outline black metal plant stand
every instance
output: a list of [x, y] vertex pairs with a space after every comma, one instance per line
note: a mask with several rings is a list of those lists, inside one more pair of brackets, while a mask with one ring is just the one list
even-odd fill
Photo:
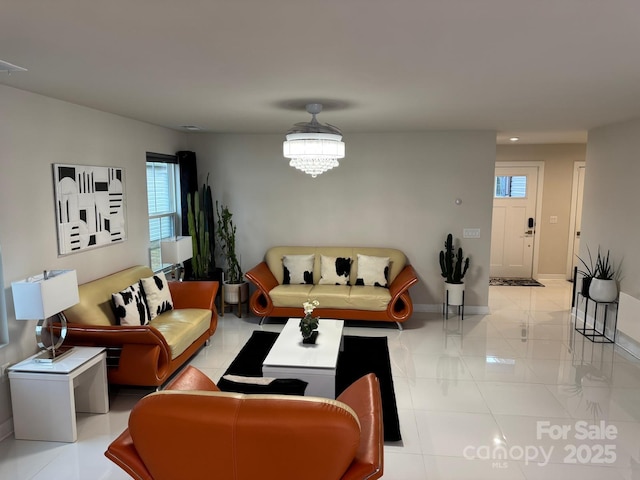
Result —
[[[609, 302], [600, 302], [592, 299], [577, 288], [577, 268], [574, 272], [573, 301], [572, 305], [575, 309], [575, 319], [574, 326], [575, 330], [594, 343], [615, 343], [616, 330], [617, 326], [617, 301]], [[587, 321], [590, 301], [594, 303], [594, 311], [592, 328], [587, 328]], [[582, 326], [578, 326], [579, 314], [578, 305], [580, 298], [584, 299], [584, 310], [582, 320]], [[604, 307], [604, 312], [602, 316], [602, 321], [599, 323], [598, 313], [599, 308], [602, 312], [602, 307]], [[609, 318], [609, 311], [610, 307], [615, 307], [615, 313]], [[612, 337], [607, 331], [607, 323], [609, 319], [609, 331], [612, 332]], [[601, 329], [598, 327], [601, 322]]]
[[457, 307], [457, 313], [463, 321], [464, 317], [464, 308], [465, 290], [462, 291], [462, 301], [461, 305], [449, 305], [449, 292], [447, 289], [445, 292], [445, 301], [443, 304], [443, 315], [446, 317], [444, 318], [448, 320], [449, 306]]

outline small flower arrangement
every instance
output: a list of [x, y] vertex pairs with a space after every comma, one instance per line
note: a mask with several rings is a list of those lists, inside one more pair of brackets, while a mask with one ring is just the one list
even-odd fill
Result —
[[319, 300], [308, 300], [303, 303], [304, 315], [299, 324], [302, 335], [304, 339], [310, 338], [315, 330], [318, 328], [319, 322], [319, 318], [313, 316], [313, 312], [315, 308], [319, 306]]

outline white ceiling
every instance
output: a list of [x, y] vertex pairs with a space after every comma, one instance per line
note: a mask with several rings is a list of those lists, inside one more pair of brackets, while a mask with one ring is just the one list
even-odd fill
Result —
[[193, 124], [211, 132], [284, 133], [293, 123], [310, 120], [302, 105], [313, 100], [328, 104], [318, 120], [339, 126], [347, 137], [350, 132], [384, 132], [450, 129], [497, 129], [499, 144], [512, 135], [522, 136], [522, 143], [559, 142], [585, 142], [587, 129], [640, 116], [640, 0], [100, 0], [3, 0], [0, 9], [0, 59], [27, 68], [27, 72], [0, 75], [0, 83], [170, 128]]

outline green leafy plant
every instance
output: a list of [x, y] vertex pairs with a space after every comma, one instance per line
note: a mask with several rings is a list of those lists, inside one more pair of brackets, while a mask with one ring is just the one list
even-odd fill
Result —
[[220, 245], [220, 249], [225, 260], [227, 268], [227, 275], [226, 282], [232, 284], [238, 284], [243, 283], [243, 274], [236, 252], [236, 227], [232, 220], [232, 214], [226, 205], [220, 205], [216, 200], [217, 224], [217, 235]]
[[454, 252], [453, 239], [452, 234], [448, 234], [445, 244], [445, 250], [440, 252], [439, 259], [441, 270], [441, 274], [447, 283], [457, 284], [461, 284], [464, 277], [469, 267], [470, 260], [468, 257], [464, 259], [462, 248], [459, 248], [457, 254]]
[[606, 257], [602, 254], [599, 246], [596, 258], [594, 263], [593, 257], [587, 245], [588, 258], [589, 262], [577, 255], [576, 256], [584, 268], [578, 270], [578, 273], [582, 274], [584, 277], [602, 279], [606, 280], [613, 279], [615, 273], [613, 264], [610, 260], [610, 251], [607, 251]]
[[596, 267], [594, 264], [593, 259], [588, 246], [587, 245], [587, 250], [589, 258], [589, 263], [585, 262], [587, 261], [583, 259], [579, 256], [575, 255], [582, 264], [585, 270], [578, 270], [578, 273], [582, 274], [583, 276], [592, 278], [595, 277], [596, 271]]
[[594, 277], [598, 279], [606, 280], [610, 280], [614, 278], [614, 273], [613, 265], [610, 261], [610, 253], [611, 252], [607, 251], [606, 257], [600, 253], [600, 247], [598, 250], [595, 267], [595, 272]]
[[208, 183], [208, 174], [207, 181], [202, 187], [201, 191], [196, 191], [191, 195], [187, 195], [187, 214], [189, 234], [192, 238], [193, 255], [191, 261], [194, 279], [206, 279], [211, 278], [215, 269], [215, 260], [214, 255], [215, 241], [213, 233], [214, 225], [214, 219], [211, 189]]

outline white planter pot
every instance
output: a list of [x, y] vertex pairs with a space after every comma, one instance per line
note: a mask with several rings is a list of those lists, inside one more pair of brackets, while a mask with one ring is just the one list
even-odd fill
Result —
[[445, 282], [445, 301], [447, 301], [447, 291], [448, 293], [448, 305], [458, 306], [463, 305], [464, 283], [456, 284], [449, 283]]
[[599, 302], [612, 302], [616, 300], [618, 294], [617, 287], [615, 280], [606, 280], [593, 278], [589, 288], [589, 295], [592, 300]]
[[231, 284], [224, 281], [224, 298], [225, 304], [235, 305], [239, 303], [244, 303], [248, 300], [249, 284], [245, 282], [238, 284]]

